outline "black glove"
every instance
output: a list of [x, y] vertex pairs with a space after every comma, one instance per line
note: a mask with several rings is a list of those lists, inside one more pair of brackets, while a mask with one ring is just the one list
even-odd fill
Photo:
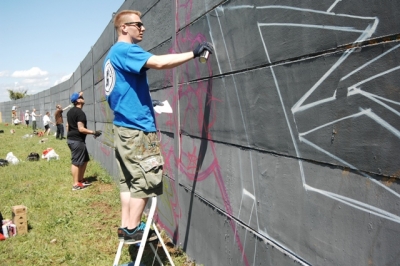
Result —
[[204, 50], [208, 50], [210, 53], [211, 54], [213, 53], [214, 49], [212, 44], [208, 42], [204, 42], [200, 44], [193, 50], [194, 56], [195, 58], [200, 56], [200, 55]]
[[100, 130], [96, 130], [94, 134], [93, 134], [95, 138], [99, 137], [102, 133], [102, 131]]
[[157, 105], [162, 106], [165, 104], [158, 100], [152, 100], [153, 107], [157, 106]]

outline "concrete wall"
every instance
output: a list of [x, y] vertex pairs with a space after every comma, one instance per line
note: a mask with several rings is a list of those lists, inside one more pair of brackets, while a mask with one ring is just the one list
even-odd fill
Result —
[[[155, 54], [189, 51], [204, 39], [214, 44], [215, 52], [205, 65], [193, 60], [175, 70], [165, 71], [150, 70], [148, 74], [153, 98], [170, 101], [175, 113], [158, 115], [157, 120], [165, 161], [164, 195], [159, 200], [158, 221], [166, 231], [196, 262], [207, 265], [394, 265], [400, 261], [400, 190], [399, 181], [400, 129], [399, 70], [400, 54], [399, 21], [400, 6], [396, 0], [369, 1], [332, 1], [188, 0], [162, 0], [134, 1], [124, 2], [120, 9], [134, 9], [142, 11], [146, 32], [141, 46]], [[22, 110], [36, 107], [42, 114], [46, 110], [54, 111], [56, 102], [67, 106], [69, 95], [75, 91], [85, 91], [85, 109], [89, 119], [89, 127], [105, 131], [98, 140], [88, 139], [91, 154], [116, 176], [112, 134], [112, 113], [105, 102], [102, 68], [103, 59], [116, 38], [111, 21], [69, 81], [33, 96], [17, 101]], [[12, 102], [1, 103], [2, 120], [7, 123]]]

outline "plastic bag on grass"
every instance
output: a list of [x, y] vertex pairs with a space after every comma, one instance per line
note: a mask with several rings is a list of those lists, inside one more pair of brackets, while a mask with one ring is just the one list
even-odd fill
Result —
[[47, 159], [48, 162], [50, 160], [53, 159], [59, 160], [59, 155], [57, 154], [56, 153], [53, 148], [48, 148], [42, 152], [42, 159]]
[[11, 152], [9, 152], [6, 157], [6, 159], [9, 163], [14, 164], [14, 165], [19, 163], [19, 161], [15, 155]]

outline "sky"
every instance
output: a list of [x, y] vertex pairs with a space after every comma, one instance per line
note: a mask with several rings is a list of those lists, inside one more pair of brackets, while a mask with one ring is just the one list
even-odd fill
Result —
[[69, 79], [79, 66], [111, 20], [113, 12], [117, 12], [125, 0], [0, 0], [0, 103], [10, 101], [8, 90], [23, 92], [24, 91], [31, 95], [50, 88]]

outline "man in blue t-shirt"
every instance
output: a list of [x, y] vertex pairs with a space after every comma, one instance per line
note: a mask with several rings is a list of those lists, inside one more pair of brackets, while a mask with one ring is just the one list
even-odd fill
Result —
[[[137, 243], [141, 241], [145, 224], [140, 220], [149, 197], [157, 196], [162, 194], [162, 177], [164, 161], [160, 149], [159, 141], [156, 134], [155, 116], [146, 73], [148, 69], [170, 69], [183, 64], [194, 58], [199, 57], [203, 51], [213, 52], [213, 45], [205, 41], [198, 45], [193, 51], [176, 54], [154, 55], [142, 49], [137, 43], [142, 41], [145, 28], [141, 20], [141, 12], [132, 10], [122, 10], [114, 16], [114, 25], [118, 35], [118, 41], [111, 48], [104, 62], [104, 70], [105, 92], [108, 103], [114, 114], [114, 142], [117, 163], [120, 174], [120, 194], [122, 207], [121, 226], [118, 230], [118, 237], [128, 243]], [[151, 241], [157, 238], [156, 234], [151, 230], [147, 240]]]

